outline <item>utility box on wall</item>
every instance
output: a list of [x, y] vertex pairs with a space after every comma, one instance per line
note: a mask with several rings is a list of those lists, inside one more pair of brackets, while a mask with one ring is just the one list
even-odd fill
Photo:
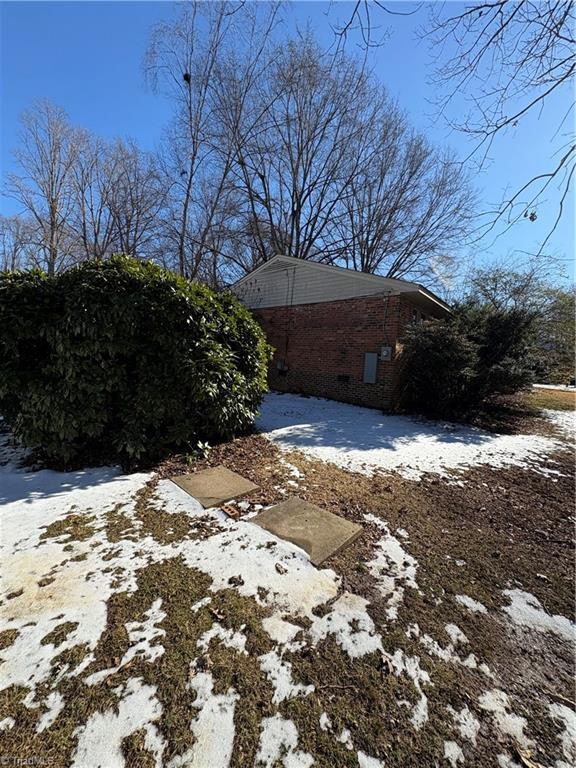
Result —
[[380, 361], [391, 361], [392, 359], [393, 351], [392, 346], [384, 345], [380, 347]]
[[377, 382], [377, 376], [378, 354], [376, 353], [369, 352], [364, 354], [364, 360], [363, 383], [374, 384]]

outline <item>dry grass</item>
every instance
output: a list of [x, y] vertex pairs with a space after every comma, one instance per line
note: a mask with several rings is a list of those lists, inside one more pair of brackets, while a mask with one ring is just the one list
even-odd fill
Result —
[[67, 541], [82, 541], [91, 538], [95, 532], [93, 525], [95, 521], [95, 516], [85, 513], [77, 513], [71, 510], [66, 517], [47, 526], [44, 532], [40, 537], [41, 540], [52, 539], [67, 535]]
[[524, 395], [522, 400], [528, 409], [572, 410], [576, 410], [576, 392], [572, 392], [559, 390], [538, 389], [534, 389]]

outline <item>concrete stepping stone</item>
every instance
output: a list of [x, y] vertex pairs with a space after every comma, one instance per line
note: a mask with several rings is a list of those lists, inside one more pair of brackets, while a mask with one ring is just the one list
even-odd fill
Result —
[[176, 476], [169, 479], [197, 500], [205, 508], [216, 507], [231, 500], [236, 499], [258, 490], [257, 486], [249, 480], [223, 466], [222, 465], [189, 474]]
[[280, 538], [290, 541], [303, 549], [309, 554], [311, 562], [315, 565], [319, 565], [326, 559], [357, 539], [363, 530], [361, 526], [320, 508], [297, 497], [291, 497], [285, 501], [260, 513], [250, 520]]

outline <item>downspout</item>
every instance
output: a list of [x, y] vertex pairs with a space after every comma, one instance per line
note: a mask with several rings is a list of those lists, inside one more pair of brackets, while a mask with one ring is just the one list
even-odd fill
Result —
[[[287, 294], [286, 303], [287, 309], [286, 322], [285, 337], [284, 360], [284, 365], [288, 368], [287, 362], [290, 337], [293, 303], [295, 281], [296, 267], [292, 267], [292, 283], [290, 287], [289, 269], [286, 267], [287, 287]], [[288, 302], [288, 293], [290, 293], [290, 298]]]

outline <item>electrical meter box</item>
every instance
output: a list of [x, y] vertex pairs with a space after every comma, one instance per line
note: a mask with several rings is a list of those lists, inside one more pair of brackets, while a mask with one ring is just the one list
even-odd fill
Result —
[[392, 346], [381, 346], [380, 351], [380, 355], [379, 357], [380, 361], [392, 361]]

